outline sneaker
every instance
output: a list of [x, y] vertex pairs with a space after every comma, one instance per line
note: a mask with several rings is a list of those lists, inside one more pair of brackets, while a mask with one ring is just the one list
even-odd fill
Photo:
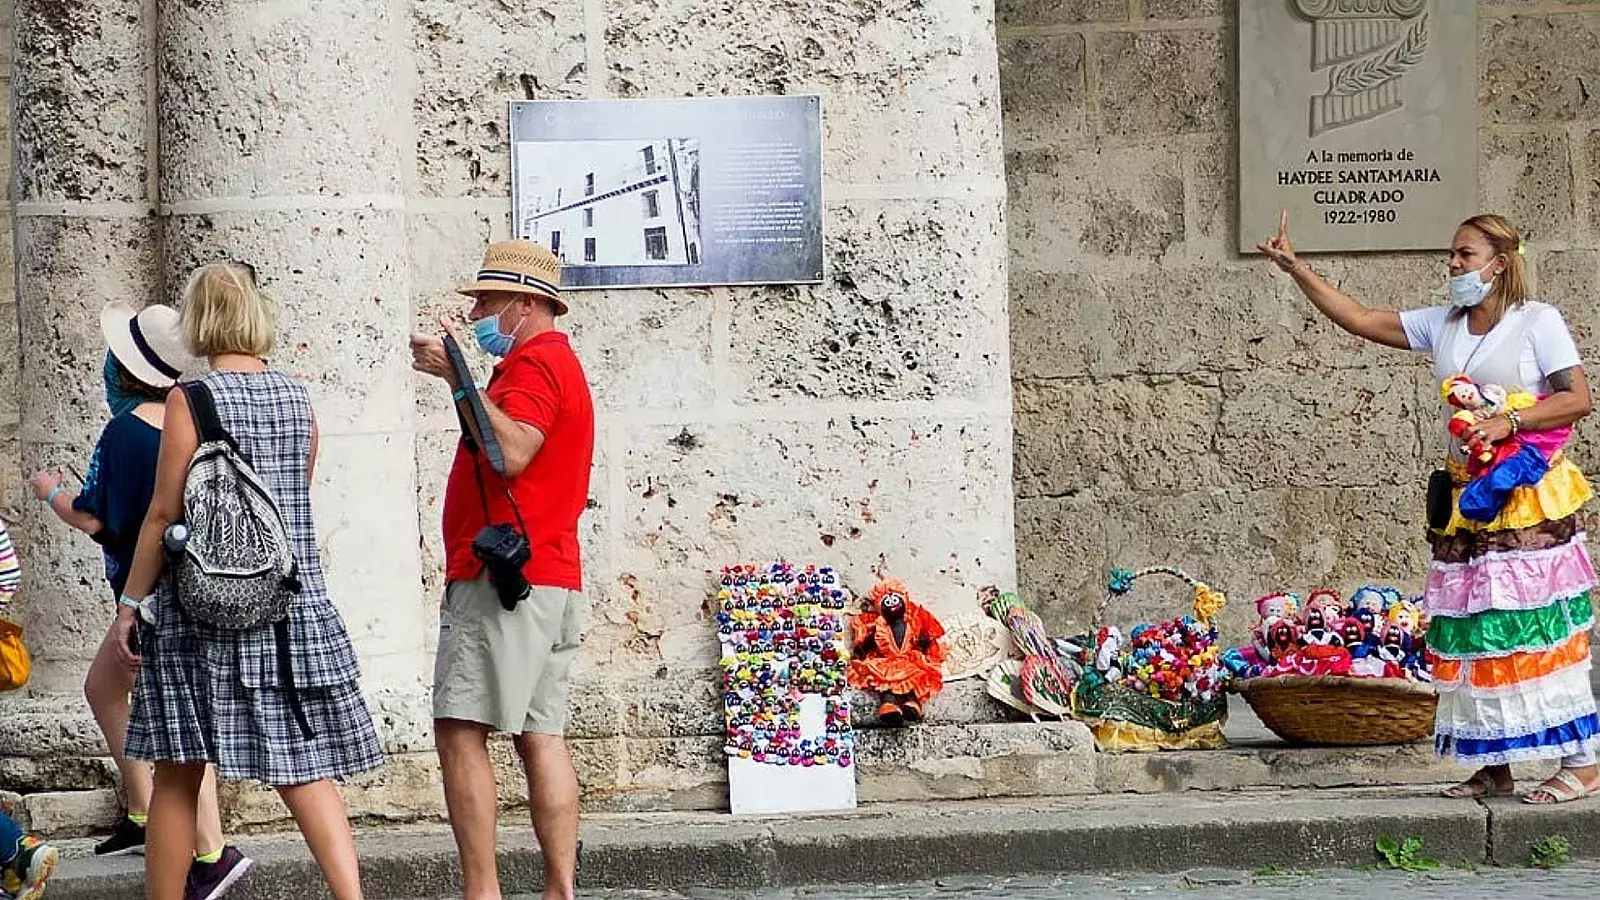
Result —
[[36, 900], [43, 895], [46, 882], [55, 869], [59, 856], [57, 850], [29, 835], [23, 839], [22, 847], [15, 858], [5, 867], [2, 888], [16, 900]]
[[232, 846], [225, 846], [221, 856], [216, 863], [193, 862], [189, 871], [183, 900], [219, 900], [254, 867], [254, 861]]
[[93, 852], [95, 856], [110, 857], [145, 853], [146, 827], [138, 824], [124, 816], [118, 823], [113, 832], [106, 840], [96, 845]]

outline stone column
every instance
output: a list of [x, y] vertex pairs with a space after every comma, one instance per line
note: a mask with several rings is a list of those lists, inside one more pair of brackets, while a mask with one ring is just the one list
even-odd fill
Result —
[[[25, 692], [0, 698], [0, 781], [13, 790], [110, 787], [102, 743], [82, 697], [80, 683], [113, 613], [99, 552], [87, 539], [54, 520], [11, 473], [48, 464], [69, 464], [82, 471], [107, 412], [99, 386], [104, 344], [98, 328], [100, 306], [113, 299], [140, 304], [159, 298], [157, 230], [153, 210], [153, 137], [151, 127], [152, 23], [149, 0], [85, 0], [68, 4], [45, 0], [17, 0], [15, 7], [14, 227], [17, 306], [0, 305], [1, 334], [10, 333], [13, 314], [20, 327], [19, 409], [0, 403], [0, 421], [15, 420], [19, 448], [0, 447], [0, 458], [22, 463], [6, 463], [7, 503], [26, 570], [19, 611], [35, 661], [34, 679]], [[96, 795], [109, 810], [115, 798], [105, 789]]]
[[345, 618], [363, 663], [363, 684], [389, 752], [431, 747], [424, 640], [434, 625], [422, 613], [415, 500], [414, 399], [407, 339], [411, 326], [403, 188], [410, 136], [409, 100], [412, 66], [400, 4], [337, 0], [169, 0], [161, 4], [158, 105], [164, 278], [172, 297], [195, 264], [232, 258], [252, 263], [283, 310], [274, 366], [309, 383], [319, 421], [322, 447], [312, 496], [332, 598]]
[[[714, 633], [707, 614], [708, 568], [777, 557], [835, 565], [852, 587], [865, 592], [879, 573], [904, 579], [918, 600], [942, 615], [974, 608], [978, 586], [1013, 582], [1011, 427], [1003, 177], [997, 60], [991, 6], [960, 1], [743, 4], [716, 0], [606, 1], [605, 40], [589, 57], [593, 95], [623, 98], [684, 95], [816, 93], [822, 95], [827, 276], [820, 286], [611, 293], [578, 298], [573, 325], [607, 414], [606, 483], [600, 486], [608, 557], [590, 574], [597, 615], [584, 650], [591, 672], [622, 679], [625, 724], [619, 792], [634, 801], [683, 806], [719, 803], [724, 769]], [[867, 736], [871, 757], [888, 768], [917, 762], [914, 750]], [[921, 738], [932, 756], [943, 756], [951, 710], [939, 707]], [[885, 797], [870, 766], [862, 768], [863, 797]]]

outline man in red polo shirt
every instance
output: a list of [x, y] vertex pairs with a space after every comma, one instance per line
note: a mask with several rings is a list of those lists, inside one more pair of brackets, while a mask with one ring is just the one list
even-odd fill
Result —
[[[459, 290], [476, 301], [471, 312], [476, 340], [484, 351], [501, 359], [481, 399], [505, 459], [504, 477], [463, 440], [447, 482], [443, 517], [447, 591], [442, 607], [433, 701], [436, 739], [450, 819], [459, 849], [466, 900], [497, 900], [501, 897], [496, 867], [497, 790], [486, 744], [491, 731], [511, 733], [527, 774], [533, 823], [546, 864], [546, 900], [574, 897], [578, 830], [578, 784], [563, 734], [567, 723], [571, 670], [590, 609], [583, 594], [577, 524], [587, 502], [594, 437], [593, 407], [585, 374], [564, 333], [555, 330], [555, 318], [569, 311], [560, 293], [560, 263], [544, 248], [524, 240], [491, 244], [475, 282]], [[527, 538], [531, 557], [522, 570], [531, 590], [509, 611], [472, 546], [475, 538], [490, 525], [510, 526]], [[416, 334], [411, 339], [414, 368], [449, 382], [459, 404], [464, 398], [438, 337]]]

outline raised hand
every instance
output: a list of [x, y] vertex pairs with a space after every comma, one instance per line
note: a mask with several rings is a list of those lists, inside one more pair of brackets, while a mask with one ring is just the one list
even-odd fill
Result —
[[1286, 208], [1281, 212], [1279, 229], [1276, 235], [1268, 237], [1265, 242], [1257, 245], [1258, 250], [1269, 258], [1281, 269], [1286, 272], [1293, 270], [1299, 263], [1287, 231], [1288, 221]]

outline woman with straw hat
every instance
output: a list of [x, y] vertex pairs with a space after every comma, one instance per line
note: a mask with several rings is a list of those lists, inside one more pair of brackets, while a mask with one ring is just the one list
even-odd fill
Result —
[[[197, 365], [184, 346], [176, 310], [155, 304], [140, 311], [116, 302], [102, 310], [101, 330], [109, 348], [102, 370], [106, 402], [112, 415], [97, 441], [81, 490], [72, 498], [64, 488], [60, 472], [39, 472], [31, 481], [36, 496], [69, 525], [89, 535], [101, 547], [113, 599], [121, 595], [132, 566], [137, 539], [150, 502], [164, 420], [164, 398], [182, 374]], [[124, 662], [116, 647], [115, 629], [108, 629], [84, 681], [85, 695], [122, 778], [127, 809], [110, 836], [95, 847], [96, 856], [117, 856], [143, 852], [152, 781], [151, 765], [127, 759], [123, 752], [137, 667]], [[223, 841], [214, 772], [208, 772], [197, 813], [195, 855], [184, 900], [217, 900], [249, 871], [254, 862]]]

